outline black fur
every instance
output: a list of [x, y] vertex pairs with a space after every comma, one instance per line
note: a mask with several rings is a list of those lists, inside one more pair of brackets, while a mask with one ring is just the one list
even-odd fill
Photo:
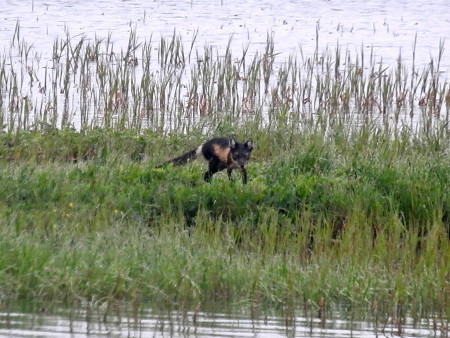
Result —
[[193, 149], [173, 159], [167, 161], [163, 163], [156, 166], [156, 168], [159, 168], [164, 166], [170, 163], [172, 163], [176, 165], [181, 165], [186, 163], [190, 160], [194, 158], [196, 153], [196, 149]]
[[213, 175], [217, 172], [226, 169], [229, 179], [231, 179], [233, 169], [240, 169], [242, 172], [242, 179], [244, 184], [246, 184], [248, 175], [247, 174], [246, 166], [253, 148], [253, 143], [251, 139], [244, 143], [237, 142], [232, 138], [214, 138], [204, 143], [200, 146], [162, 164], [157, 166], [157, 168], [169, 163], [173, 163], [177, 165], [185, 164], [190, 160], [202, 156], [209, 162], [208, 171], [205, 172], [204, 177], [205, 181], [210, 182]]

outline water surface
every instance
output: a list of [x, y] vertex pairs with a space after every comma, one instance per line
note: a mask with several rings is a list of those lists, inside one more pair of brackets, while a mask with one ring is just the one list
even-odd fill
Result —
[[183, 314], [178, 312], [158, 313], [151, 311], [145, 311], [140, 318], [129, 318], [109, 317], [106, 322], [100, 321], [101, 313], [88, 319], [85, 312], [79, 312], [70, 316], [63, 314], [52, 315], [48, 314], [0, 313], [0, 337], [80, 337], [84, 336], [95, 337], [166, 337], [170, 336], [183, 337], [311, 337], [369, 337], [380, 336], [423, 337], [427, 336], [448, 337], [448, 331], [440, 331], [439, 325], [427, 320], [415, 323], [410, 319], [400, 327], [390, 322], [376, 326], [372, 323], [339, 319], [331, 319], [324, 321], [317, 318], [311, 319], [299, 316], [292, 319], [288, 322], [284, 318], [273, 316], [268, 316], [258, 319], [253, 319], [248, 315], [231, 315], [220, 313], [189, 312]]
[[[450, 36], [450, 13], [447, 0], [401, 0], [395, 1], [383, 0], [361, 1], [354, 0], [306, 1], [295, 0], [267, 1], [250, 0], [192, 1], [105, 0], [94, 1], [52, 0], [40, 1], [4, 0], [0, 9], [0, 55], [8, 55], [18, 21], [20, 26], [20, 37], [29, 43], [36, 62], [44, 66], [51, 61], [54, 38], [62, 38], [69, 34], [75, 39], [85, 36], [89, 39], [111, 37], [116, 51], [126, 47], [131, 30], [136, 30], [139, 40], [151, 39], [156, 42], [162, 36], [171, 36], [175, 31], [188, 46], [196, 35], [194, 50], [210, 45], [224, 51], [231, 36], [237, 56], [245, 46], [249, 45], [249, 56], [265, 47], [268, 33], [274, 37], [277, 62], [283, 63], [290, 54], [312, 55], [316, 51], [333, 50], [338, 44], [343, 49], [357, 54], [362, 50], [372, 53], [386, 64], [394, 67], [400, 54], [404, 63], [412, 64], [415, 51], [415, 65], [421, 67], [439, 56], [439, 44]], [[166, 336], [171, 335], [194, 336], [231, 336], [272, 337], [284, 336], [347, 337], [371, 337], [383, 333], [381, 328], [372, 324], [341, 319], [328, 320], [324, 325], [317, 319], [296, 317], [293, 324], [287, 326], [284, 319], [276, 316], [253, 320], [248, 316], [233, 316], [217, 313], [198, 313], [194, 324], [192, 312], [183, 317], [176, 313], [161, 314], [148, 311], [137, 320], [113, 318], [106, 324], [98, 320], [88, 320], [81, 312], [71, 317], [66, 314], [31, 314], [16, 312], [10, 313], [0, 312], [0, 336], [9, 337], [32, 336], [56, 337], [91, 336]], [[448, 331], [435, 331], [431, 319], [414, 325], [411, 320], [403, 325], [401, 333], [391, 322], [384, 329], [387, 336], [399, 334], [418, 337], [448, 335]], [[444, 50], [441, 66], [444, 74], [450, 65], [449, 52]]]
[[[411, 60], [414, 41], [417, 34], [416, 58], [419, 65], [430, 61], [430, 56], [437, 56], [440, 41], [450, 36], [450, 13], [447, 0], [400, 0], [396, 1], [382, 0], [363, 1], [349, 0], [320, 0], [316, 1], [284, 0], [274, 2], [257, 0], [185, 1], [108, 0], [94, 1], [83, 0], [73, 1], [58, 0], [38, 1], [5, 0], [0, 9], [1, 22], [0, 31], [0, 51], [9, 45], [17, 22], [22, 26], [22, 34], [39, 53], [50, 54], [55, 37], [63, 37], [68, 30], [72, 35], [83, 34], [89, 37], [106, 37], [110, 32], [117, 46], [127, 43], [130, 30], [136, 28], [139, 39], [171, 35], [175, 31], [183, 37], [188, 44], [198, 29], [197, 43], [200, 48], [207, 44], [225, 48], [229, 38], [232, 34], [235, 48], [250, 44], [250, 50], [256, 50], [265, 44], [268, 32], [273, 35], [277, 44], [275, 49], [283, 60], [291, 52], [297, 53], [300, 46], [305, 54], [312, 54], [316, 46], [316, 30], [319, 34], [318, 47], [320, 51], [328, 47], [334, 48], [337, 44], [351, 51], [374, 47], [374, 53], [388, 63], [394, 64], [401, 50], [403, 60]], [[450, 64], [447, 52], [445, 66]]]

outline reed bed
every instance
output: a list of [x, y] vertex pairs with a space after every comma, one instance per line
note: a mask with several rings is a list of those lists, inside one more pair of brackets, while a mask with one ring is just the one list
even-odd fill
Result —
[[333, 116], [345, 118], [358, 125], [369, 119], [377, 119], [393, 128], [399, 128], [414, 121], [414, 126], [440, 122], [449, 123], [450, 91], [446, 78], [440, 73], [449, 65], [442, 65], [444, 43], [439, 46], [438, 55], [427, 64], [420, 67], [416, 65], [414, 48], [412, 62], [404, 63], [400, 53], [397, 65], [385, 65], [371, 50], [369, 56], [363, 47], [359, 53], [351, 53], [337, 45], [335, 50], [327, 49], [321, 53], [317, 49], [313, 55], [305, 55], [302, 50], [284, 60], [278, 60], [273, 36], [268, 34], [265, 49], [249, 54], [249, 46], [243, 47], [240, 54], [234, 53], [232, 36], [224, 50], [207, 46], [198, 49], [195, 34], [190, 42], [185, 42], [174, 32], [172, 37], [162, 37], [156, 43], [151, 37], [141, 41], [132, 29], [126, 47], [115, 47], [112, 37], [89, 39], [83, 36], [72, 37], [68, 31], [65, 37], [55, 39], [52, 51], [46, 59], [23, 39], [18, 24], [9, 48], [0, 55], [0, 95], [2, 99], [0, 107], [0, 123], [5, 131], [39, 130], [48, 125], [59, 129], [72, 128], [83, 131], [99, 127], [117, 130], [132, 129], [139, 132], [145, 129], [161, 132], [180, 132], [185, 133], [214, 128], [225, 121], [241, 126], [251, 121], [255, 128], [278, 127], [299, 130], [310, 120], [317, 121]]
[[[195, 36], [188, 49], [176, 34], [155, 44], [151, 41], [139, 42], [133, 31], [127, 49], [116, 52], [110, 37], [93, 41], [68, 37], [55, 41], [52, 67], [42, 67], [21, 39], [18, 26], [10, 54], [0, 56], [1, 99], [0, 176], [0, 304], [5, 310], [25, 301], [40, 306], [98, 307], [106, 316], [121, 303], [131, 304], [134, 311], [147, 306], [163, 309], [248, 310], [257, 318], [274, 309], [291, 321], [299, 312], [326, 320], [338, 309], [351, 318], [364, 317], [381, 329], [395, 322], [400, 328], [406, 317], [432, 319], [437, 329], [447, 330], [450, 313], [450, 174], [449, 91], [447, 81], [440, 77], [441, 55], [422, 70], [406, 68], [401, 61], [392, 69], [362, 52], [354, 59], [347, 51], [288, 58], [287, 62], [277, 62], [273, 38], [268, 35], [266, 48], [260, 53], [232, 56], [231, 39], [223, 54], [206, 45], [203, 51], [194, 50]], [[196, 145], [213, 135], [228, 135], [243, 139], [251, 135], [256, 145], [249, 167], [249, 185], [217, 175], [210, 184], [203, 183], [201, 164], [154, 169], [155, 165]]]

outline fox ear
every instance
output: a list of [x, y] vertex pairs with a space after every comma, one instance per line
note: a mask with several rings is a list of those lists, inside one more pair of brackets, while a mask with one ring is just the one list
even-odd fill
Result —
[[252, 139], [248, 139], [245, 144], [246, 144], [247, 148], [250, 150], [254, 149], [253, 148], [253, 141]]
[[230, 148], [234, 149], [236, 146], [236, 142], [234, 138], [231, 138], [229, 142], [229, 144]]

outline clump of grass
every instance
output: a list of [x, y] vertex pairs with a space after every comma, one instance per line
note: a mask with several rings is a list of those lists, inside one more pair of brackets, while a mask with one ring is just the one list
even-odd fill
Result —
[[[191, 309], [200, 304], [203, 308], [252, 309], [258, 314], [269, 308], [277, 309], [291, 319], [298, 310], [312, 316], [320, 309], [322, 314], [343, 307], [349, 316], [376, 320], [380, 328], [394, 318], [426, 317], [438, 312], [441, 320], [448, 320], [448, 292], [450, 188], [448, 148], [440, 148], [412, 133], [399, 139], [382, 132], [351, 132], [337, 128], [326, 137], [320, 133], [303, 133], [282, 144], [267, 160], [256, 151], [250, 166], [250, 180], [247, 186], [218, 177], [210, 184], [203, 183], [203, 169], [198, 166], [152, 169], [157, 162], [185, 149], [185, 143], [197, 144], [199, 136], [164, 139], [149, 133], [143, 138], [130, 132], [98, 131], [83, 133], [67, 130], [53, 130], [45, 134], [25, 132], [14, 135], [2, 134], [2, 149], [10, 155], [2, 156], [0, 209], [1, 231], [0, 283], [4, 302], [10, 304], [32, 300], [48, 303], [56, 301], [72, 307], [88, 302], [103, 309], [124, 301], [137, 307], [150, 305], [165, 308]], [[262, 132], [254, 139], [273, 147], [279, 135]], [[85, 147], [99, 150], [90, 158], [84, 158], [82, 150], [75, 157], [66, 154]], [[34, 155], [35, 149], [41, 149], [41, 159]], [[144, 154], [135, 158], [131, 154], [135, 152]]]

